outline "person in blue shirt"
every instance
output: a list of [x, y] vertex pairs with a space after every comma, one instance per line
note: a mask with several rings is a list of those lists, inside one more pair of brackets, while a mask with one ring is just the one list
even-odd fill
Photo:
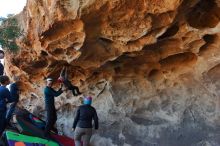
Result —
[[6, 105], [7, 103], [12, 101], [12, 99], [11, 95], [9, 91], [6, 87], [10, 82], [9, 78], [7, 77], [9, 76], [0, 76], [0, 85], [1, 83], [0, 90], [0, 136], [1, 136], [6, 127], [6, 112], [7, 110]]
[[10, 125], [10, 120], [13, 114], [17, 104], [19, 100], [19, 96], [20, 90], [19, 92], [19, 87], [21, 83], [20, 81], [20, 77], [16, 76], [13, 77], [14, 83], [10, 84], [9, 89], [11, 95], [12, 101], [12, 102], [6, 114], [6, 120], [8, 125]]
[[44, 90], [45, 103], [46, 115], [46, 124], [44, 133], [46, 138], [50, 138], [50, 131], [54, 126], [56, 122], [57, 118], [56, 110], [55, 107], [54, 98], [62, 94], [63, 93], [62, 89], [62, 85], [58, 91], [56, 91], [52, 88], [53, 84], [53, 79], [51, 78], [47, 78], [46, 81], [46, 86]]

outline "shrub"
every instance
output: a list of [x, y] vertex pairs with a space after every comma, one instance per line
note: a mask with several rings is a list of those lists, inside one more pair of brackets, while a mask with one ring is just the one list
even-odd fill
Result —
[[12, 52], [17, 52], [19, 49], [18, 45], [16, 44], [16, 40], [20, 35], [21, 37], [22, 33], [17, 21], [14, 17], [11, 17], [7, 18], [0, 18], [1, 23], [0, 24], [0, 44], [3, 49], [7, 49]]

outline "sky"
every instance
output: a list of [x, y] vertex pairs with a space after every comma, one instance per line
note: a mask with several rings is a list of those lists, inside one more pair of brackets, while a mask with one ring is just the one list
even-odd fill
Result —
[[20, 13], [23, 9], [23, 8], [26, 4], [26, 1], [28, 0], [0, 0], [0, 17], [7, 17], [8, 14], [16, 14]]

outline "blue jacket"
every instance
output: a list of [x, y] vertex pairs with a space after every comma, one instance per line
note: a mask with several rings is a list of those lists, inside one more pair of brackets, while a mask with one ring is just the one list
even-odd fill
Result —
[[8, 102], [12, 102], [12, 98], [8, 89], [4, 86], [0, 86], [0, 111], [6, 111], [6, 103]]
[[46, 110], [49, 111], [53, 111], [55, 110], [54, 99], [56, 97], [62, 94], [64, 92], [60, 89], [57, 91], [56, 91], [52, 88], [47, 86], [46, 88], [45, 86], [44, 92], [45, 98], [45, 102]]

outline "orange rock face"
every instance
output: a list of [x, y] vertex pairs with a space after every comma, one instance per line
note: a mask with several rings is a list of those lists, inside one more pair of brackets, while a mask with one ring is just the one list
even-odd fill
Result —
[[[100, 129], [92, 138], [92, 143], [96, 146], [114, 146], [149, 146], [153, 145], [164, 146], [184, 146], [188, 145], [197, 146], [207, 145], [214, 146], [220, 145], [218, 137], [220, 133], [219, 123], [220, 119], [219, 79], [220, 47], [220, 1], [208, 0], [29, 0], [24, 10], [20, 15], [19, 21], [25, 33], [24, 37], [19, 39], [18, 43], [21, 49], [18, 54], [7, 54], [6, 67], [7, 72], [11, 77], [15, 74], [21, 75], [23, 80], [21, 106], [33, 111], [41, 115], [44, 111], [43, 97], [44, 77], [50, 76], [57, 79], [63, 66], [68, 66], [69, 79], [82, 90], [83, 94], [93, 96], [94, 105], [97, 109], [101, 121]], [[80, 103], [79, 97], [72, 97], [70, 93], [65, 93], [56, 100], [58, 112], [58, 125], [60, 132], [72, 136], [70, 129], [76, 108]]]

